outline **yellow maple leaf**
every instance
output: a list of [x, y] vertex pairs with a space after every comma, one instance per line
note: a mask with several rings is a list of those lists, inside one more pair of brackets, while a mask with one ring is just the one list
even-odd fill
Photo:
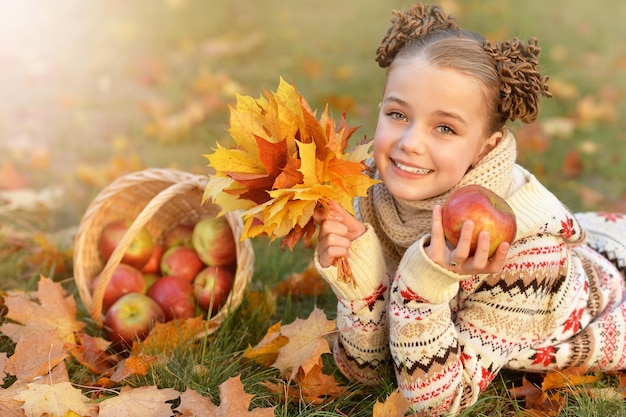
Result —
[[[230, 149], [217, 145], [212, 154], [205, 155], [215, 172], [210, 178], [204, 193], [204, 200], [211, 200], [224, 211], [241, 211], [244, 224], [241, 239], [267, 234], [271, 240], [282, 237], [281, 247], [288, 246], [291, 250], [302, 237], [307, 243], [316, 230], [312, 217], [317, 204], [333, 200], [353, 214], [352, 200], [359, 196], [365, 196], [369, 187], [378, 182], [365, 174], [364, 160], [369, 157], [370, 143], [362, 143], [346, 151], [348, 140], [357, 129], [347, 126], [344, 112], [338, 124], [329, 116], [327, 105], [319, 119], [296, 89], [281, 78], [277, 91], [256, 99], [238, 96], [236, 106], [230, 108], [231, 112], [229, 133], [237, 145]], [[351, 271], [346, 267], [339, 270], [339, 279], [352, 280]]]

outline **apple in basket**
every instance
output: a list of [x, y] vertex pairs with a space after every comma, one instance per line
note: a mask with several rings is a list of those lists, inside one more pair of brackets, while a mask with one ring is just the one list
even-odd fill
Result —
[[112, 341], [115, 348], [130, 348], [134, 340], [143, 340], [157, 322], [162, 322], [166, 319], [163, 311], [156, 301], [144, 294], [131, 293], [125, 295], [116, 301], [106, 313], [104, 321], [104, 327], [108, 340]]
[[[152, 254], [154, 243], [152, 237], [146, 228], [141, 228], [132, 240], [124, 254], [121, 262], [127, 264], [139, 269], [143, 268], [150, 258]], [[125, 220], [117, 220], [109, 223], [104, 227], [100, 236], [99, 245], [99, 251], [101, 259], [104, 263], [108, 260], [132, 223], [131, 221]]]
[[[102, 311], [106, 313], [113, 303], [126, 294], [131, 293], [145, 293], [146, 289], [145, 279], [143, 273], [137, 269], [127, 264], [118, 264], [113, 271], [110, 279], [105, 289], [102, 306]], [[94, 293], [96, 286], [104, 279], [102, 274], [98, 274], [94, 279], [92, 283], [92, 293]]]
[[165, 245], [159, 244], [154, 244], [151, 256], [145, 265], [141, 268], [141, 272], [145, 274], [160, 274], [160, 269], [161, 259], [166, 249]]
[[178, 277], [190, 282], [192, 282], [194, 278], [205, 266], [198, 254], [193, 248], [185, 246], [173, 246], [166, 250], [162, 257], [160, 267], [162, 275], [166, 276], [169, 275]]
[[196, 303], [191, 282], [172, 276], [164, 276], [155, 281], [148, 290], [146, 294], [151, 298], [156, 301], [162, 309], [165, 315], [166, 321], [179, 318], [190, 318], [196, 316]]
[[192, 238], [193, 247], [196, 251], [204, 263], [208, 266], [218, 266], [232, 264], [236, 262], [236, 242], [231, 228], [226, 218], [222, 216], [218, 217], [206, 217], [197, 222], [194, 227]]
[[505, 200], [494, 192], [482, 186], [472, 184], [458, 188], [447, 198], [442, 207], [442, 223], [445, 237], [455, 248], [458, 243], [462, 226], [465, 221], [472, 220], [475, 224], [470, 247], [470, 254], [473, 254], [476, 248], [478, 234], [483, 230], [488, 231], [490, 236], [490, 247], [489, 256], [493, 255], [500, 243], [505, 242], [512, 243], [516, 235], [517, 227], [515, 213]]
[[232, 289], [234, 281], [234, 274], [230, 268], [221, 266], [208, 266], [201, 271], [196, 277], [193, 282], [194, 293], [199, 305], [202, 309], [207, 310], [210, 316], [215, 315], [227, 301]]
[[192, 247], [192, 237], [194, 226], [193, 224], [177, 224], [165, 233], [164, 241], [164, 245], [169, 248], [175, 246], [185, 246]]

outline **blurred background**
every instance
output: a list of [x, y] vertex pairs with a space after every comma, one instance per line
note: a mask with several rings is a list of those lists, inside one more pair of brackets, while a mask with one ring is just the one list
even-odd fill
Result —
[[[97, 192], [120, 174], [148, 167], [172, 167], [208, 174], [204, 156], [218, 142], [228, 145], [228, 106], [234, 103], [236, 94], [258, 97], [266, 90], [275, 91], [280, 77], [293, 84], [319, 112], [327, 102], [336, 118], [346, 109], [349, 126], [360, 126], [353, 139], [372, 138], [385, 73], [374, 62], [374, 53], [389, 24], [392, 9], [406, 10], [413, 3], [402, 0], [282, 0], [54, 0], [0, 0], [0, 231], [6, 234], [43, 230], [52, 232], [74, 227]], [[444, 10], [455, 15], [462, 27], [481, 32], [493, 41], [537, 36], [542, 47], [542, 71], [549, 76], [554, 98], [542, 102], [540, 119], [532, 126], [512, 125], [519, 135], [519, 160], [575, 210], [626, 210], [626, 132], [626, 3], [620, 0], [584, 1], [442, 0]]]

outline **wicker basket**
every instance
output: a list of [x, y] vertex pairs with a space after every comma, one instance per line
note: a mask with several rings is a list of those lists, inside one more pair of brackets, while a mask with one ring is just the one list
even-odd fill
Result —
[[[97, 324], [101, 326], [103, 322], [102, 305], [104, 291], [116, 266], [120, 263], [122, 256], [139, 230], [145, 226], [157, 243], [170, 228], [178, 224], [194, 223], [204, 217], [218, 215], [219, 207], [209, 203], [202, 204], [202, 198], [208, 177], [171, 169], [148, 169], [126, 175], [117, 179], [99, 193], [89, 206], [80, 222], [74, 242], [74, 278], [82, 301]], [[243, 227], [242, 219], [234, 213], [226, 213], [225, 216], [234, 233], [237, 243], [237, 268], [234, 282], [229, 301], [220, 311], [209, 320], [208, 332], [212, 333], [221, 325], [228, 311], [234, 309], [241, 303], [244, 291], [253, 274], [254, 254], [250, 240], [239, 240]], [[132, 224], [105, 265], [100, 258], [98, 248], [99, 239], [104, 227], [109, 223], [118, 220], [131, 220]], [[92, 290], [92, 282], [100, 272], [105, 276], [98, 286]]]

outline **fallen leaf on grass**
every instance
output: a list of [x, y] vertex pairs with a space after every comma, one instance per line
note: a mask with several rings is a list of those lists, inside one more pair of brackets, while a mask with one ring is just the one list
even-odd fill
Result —
[[74, 358], [83, 366], [92, 372], [97, 375], [105, 375], [109, 374], [117, 362], [107, 351], [111, 342], [104, 340], [106, 339], [93, 337], [84, 333], [77, 334], [77, 343], [73, 344], [67, 344], [67, 348]]
[[17, 342], [24, 333], [36, 334], [45, 330], [57, 330], [60, 339], [64, 342], [73, 343], [75, 339], [75, 334], [83, 329], [86, 324], [76, 319], [77, 308], [75, 299], [71, 295], [67, 295], [59, 283], [55, 283], [51, 279], [41, 276], [38, 284], [38, 288], [36, 292], [10, 291], [4, 294], [5, 304], [8, 309], [6, 317], [17, 323], [6, 323], [0, 326], [0, 331]]
[[303, 368], [299, 368], [295, 381], [299, 385], [301, 393], [299, 397], [304, 399], [306, 402], [314, 404], [322, 404], [331, 400], [346, 392], [346, 388], [338, 384], [334, 376], [330, 375], [324, 374], [322, 369], [323, 367], [321, 357], [317, 364], [311, 368], [308, 372], [304, 372]]
[[249, 411], [251, 401], [254, 395], [246, 393], [240, 379], [240, 375], [228, 379], [220, 385], [219, 389], [220, 395], [220, 406], [213, 405], [213, 409], [216, 417], [230, 417], [234, 416], [241, 417], [275, 417], [274, 411], [275, 407], [261, 408], [256, 408]]
[[141, 376], [147, 375], [150, 369], [156, 360], [157, 358], [153, 356], [142, 354], [135, 355], [132, 355], [124, 359], [119, 363], [111, 377], [111, 380], [118, 383], [129, 377], [134, 375]]
[[410, 403], [397, 388], [396, 390], [389, 395], [383, 402], [376, 401], [373, 408], [373, 417], [404, 417], [409, 409]]
[[83, 395], [79, 389], [73, 387], [70, 382], [62, 382], [53, 384], [38, 384], [34, 383], [26, 384], [26, 388], [19, 391], [16, 396], [16, 399], [23, 402], [22, 407], [27, 416], [66, 416], [71, 415], [80, 416], [91, 416], [94, 405], [91, 405], [89, 399]]
[[562, 371], [554, 371], [547, 374], [544, 378], [542, 384], [542, 390], [547, 391], [552, 389], [565, 388], [569, 388], [581, 385], [589, 384], [597, 381], [597, 376], [585, 374], [586, 370], [578, 368], [570, 368]]
[[210, 399], [198, 393], [197, 391], [187, 388], [180, 396], [180, 404], [177, 408], [177, 410], [182, 416], [189, 417], [218, 417], [213, 409], [215, 407]]
[[269, 328], [262, 340], [253, 348], [248, 348], [244, 354], [244, 357], [253, 360], [266, 368], [271, 366], [276, 360], [281, 348], [285, 346], [288, 342], [288, 338], [280, 334], [281, 322], [277, 322]]
[[144, 353], [149, 355], [154, 354], [163, 355], [167, 356], [177, 349], [182, 348], [196, 341], [198, 336], [207, 330], [208, 322], [198, 315], [197, 317], [185, 319], [177, 319], [164, 323], [156, 323], [154, 327], [143, 341], [133, 343], [132, 352], [134, 354]]
[[287, 337], [288, 341], [286, 345], [281, 348], [275, 362], [271, 365], [280, 370], [282, 375], [292, 375], [301, 367], [304, 371], [306, 375], [314, 366], [318, 364], [321, 355], [331, 352], [329, 343], [326, 337], [336, 330], [336, 325], [334, 320], [328, 320], [323, 310], [315, 307], [307, 319], [298, 319], [287, 325], [285, 325], [280, 329], [281, 335]]
[[274, 382], [269, 381], [262, 381], [261, 384], [280, 398], [295, 402], [304, 401], [311, 404], [323, 404], [333, 400], [346, 391], [346, 387], [338, 384], [334, 376], [323, 373], [321, 358], [319, 363], [306, 373], [300, 368], [297, 374], [292, 380], [288, 381], [279, 380]]
[[18, 392], [24, 388], [16, 384], [14, 384], [6, 389], [0, 389], [0, 415], [3, 417], [24, 417], [23, 401], [17, 399]]
[[274, 294], [281, 296], [308, 297], [313, 297], [321, 295], [326, 290], [327, 286], [325, 282], [315, 267], [311, 264], [302, 272], [297, 272], [292, 274], [286, 279], [275, 286], [273, 290]]
[[169, 416], [173, 414], [171, 404], [165, 402], [174, 400], [179, 396], [179, 392], [173, 389], [166, 388], [161, 390], [155, 386], [148, 386], [136, 388], [131, 388], [126, 386], [121, 389], [119, 395], [105, 399], [99, 405], [99, 412], [98, 417], [158, 417]]
[[11, 355], [5, 368], [6, 373], [15, 376], [18, 381], [29, 382], [35, 379], [49, 374], [50, 370], [65, 360], [68, 356], [67, 350], [63, 341], [59, 339], [57, 332], [52, 329], [44, 329], [37, 332], [24, 332], [21, 336], [15, 347], [13, 355]]

